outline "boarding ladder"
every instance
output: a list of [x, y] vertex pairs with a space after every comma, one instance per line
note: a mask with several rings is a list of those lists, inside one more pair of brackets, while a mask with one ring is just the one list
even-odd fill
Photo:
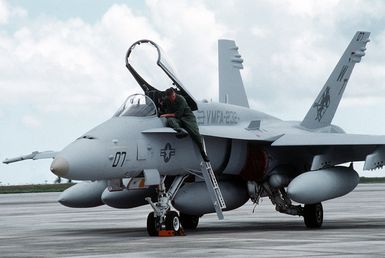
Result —
[[[210, 197], [211, 200], [213, 204], [219, 220], [223, 220], [224, 218], [222, 211], [222, 210], [226, 208], [226, 205], [217, 181], [213, 170], [210, 162], [206, 162], [202, 161], [201, 164], [201, 171], [205, 181]], [[203, 141], [203, 146], [206, 153], [206, 148], [204, 140]]]

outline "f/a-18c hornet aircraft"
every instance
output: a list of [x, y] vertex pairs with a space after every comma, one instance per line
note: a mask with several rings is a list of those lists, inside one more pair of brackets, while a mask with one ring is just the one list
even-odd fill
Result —
[[[382, 168], [385, 158], [385, 136], [374, 136], [346, 134], [343, 129], [331, 123], [355, 64], [364, 56], [370, 33], [358, 31], [355, 35], [309, 110], [303, 121], [284, 121], [262, 112], [250, 109], [240, 73], [243, 61], [233, 40], [219, 40], [219, 103], [198, 102], [182, 84], [166, 61], [163, 53], [157, 44], [149, 40], [136, 41], [128, 50], [126, 57], [126, 66], [144, 92], [129, 96], [113, 117], [81, 136], [61, 151], [37, 152], [3, 161], [7, 163], [28, 159], [54, 158], [50, 168], [57, 176], [75, 180], [84, 180], [63, 192], [58, 201], [67, 207], [93, 207], [105, 204], [115, 208], [131, 208], [149, 204], [152, 210], [147, 217], [147, 230], [150, 236], [157, 236], [162, 230], [177, 233], [183, 229], [197, 229], [199, 218], [205, 214], [216, 212], [219, 219], [224, 219], [222, 211], [233, 210], [245, 204], [249, 199], [257, 204], [261, 197], [268, 197], [278, 212], [304, 217], [305, 225], [309, 228], [320, 228], [323, 222], [323, 210], [321, 202], [342, 196], [352, 191], [358, 185], [359, 177], [352, 164], [348, 167], [341, 164], [357, 161], [365, 161], [364, 170]], [[156, 50], [157, 59], [153, 64], [187, 102], [196, 117], [210, 162], [204, 162], [197, 147], [189, 137], [178, 139], [174, 130], [166, 126], [166, 119], [159, 116], [164, 92], [148, 82], [131, 61], [132, 54], [143, 46]]]

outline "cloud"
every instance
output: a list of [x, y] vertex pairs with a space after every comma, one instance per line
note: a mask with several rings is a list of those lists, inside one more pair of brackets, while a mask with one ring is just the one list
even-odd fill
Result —
[[110, 114], [123, 100], [122, 96], [130, 92], [141, 91], [124, 66], [124, 54], [131, 43], [142, 38], [150, 38], [163, 47], [170, 56], [183, 82], [198, 99], [216, 97], [217, 73], [216, 39], [220, 37], [222, 27], [216, 23], [214, 15], [203, 4], [191, 5], [185, 0], [171, 6], [163, 1], [148, 1], [149, 16], [147, 17], [136, 13], [126, 5], [112, 5], [97, 23], [90, 24], [79, 18], [72, 18], [64, 21], [49, 17], [33, 20], [17, 29], [14, 33], [0, 36], [0, 79], [0, 101], [5, 105], [18, 105], [21, 99], [39, 108], [41, 112], [69, 112], [75, 115], [90, 112], [104, 105]]
[[10, 15], [10, 11], [6, 2], [2, 0], [0, 0], [0, 24], [8, 23], [7, 22], [8, 20]]
[[[354, 122], [358, 111], [361, 118], [370, 117], [374, 107], [376, 111], [385, 109], [383, 98], [385, 75], [385, 1], [290, 1], [245, 1], [241, 3], [232, 0], [218, 1], [198, 0], [193, 2], [185, 0], [171, 1], [147, 0], [141, 10], [126, 4], [113, 4], [97, 19], [90, 22], [84, 16], [61, 19], [46, 14], [36, 17], [28, 16], [28, 10], [0, 0], [0, 90], [1, 130], [6, 134], [18, 135], [15, 143], [2, 137], [0, 146], [23, 145], [27, 150], [61, 148], [67, 143], [98, 123], [110, 117], [128, 95], [141, 90], [125, 67], [124, 56], [129, 46], [138, 39], [146, 38], [154, 40], [164, 49], [176, 69], [180, 80], [197, 99], [217, 99], [218, 84], [217, 65], [217, 38], [235, 39], [244, 60], [243, 78], [252, 107], [284, 119], [302, 119], [357, 29], [372, 31], [372, 41], [368, 45], [367, 55], [355, 69], [348, 86], [341, 107], [335, 121], [353, 130], [366, 129]], [[380, 119], [372, 120], [374, 128], [379, 128], [378, 133], [385, 133], [385, 125]], [[20, 155], [20, 149], [11, 149], [8, 155]], [[16, 129], [21, 120], [25, 127]], [[40, 130], [25, 130], [26, 126]]]
[[4, 0], [0, 0], [0, 25], [9, 23], [10, 19], [14, 17], [25, 17], [27, 14], [26, 10], [22, 9], [23, 8], [15, 7], [10, 5]]
[[[145, 5], [146, 11], [141, 12], [123, 4], [111, 6], [96, 23], [89, 23], [80, 17], [60, 21], [54, 17], [45, 17], [25, 23], [13, 32], [0, 34], [0, 78], [1, 102], [5, 104], [16, 105], [22, 100], [39, 107], [41, 112], [69, 112], [74, 115], [87, 113], [102, 105], [110, 112], [123, 100], [122, 96], [140, 90], [124, 66], [124, 54], [131, 43], [140, 38], [149, 38], [159, 43], [167, 52], [175, 66], [182, 82], [199, 99], [217, 99], [217, 39], [222, 37], [235, 38], [245, 61], [244, 81], [253, 104], [259, 102], [261, 106], [271, 106], [273, 114], [281, 112], [280, 106], [288, 100], [300, 96], [311, 102], [327, 78], [357, 28], [347, 29], [344, 25], [349, 19], [368, 28], [373, 27], [377, 29], [375, 44], [379, 50], [377, 56], [383, 56], [385, 43], [384, 30], [378, 26], [384, 19], [385, 3], [375, 0], [371, 6], [359, 1], [350, 2], [350, 8], [343, 8], [347, 1], [285, 1], [281, 3], [269, 1], [246, 1], [241, 6], [232, 1], [217, 2], [197, 1], [192, 4], [186, 1], [177, 1], [173, 4], [164, 1], [148, 0]], [[382, 89], [384, 58], [377, 57], [368, 65], [364, 57], [362, 70], [350, 84], [346, 96], [369, 95]], [[359, 88], [356, 82], [371, 86]], [[368, 19], [368, 13], [375, 13], [372, 19]], [[10, 6], [3, 1], [2, 6]], [[371, 74], [369, 79], [364, 75]]]
[[27, 127], [28, 128], [33, 129], [37, 129], [41, 127], [42, 125], [41, 123], [35, 116], [31, 115], [26, 115], [24, 116], [23, 116], [21, 121], [23, 125]]
[[41, 108], [40, 112], [58, 112], [63, 111], [76, 113], [80, 111], [89, 112], [102, 105], [114, 105], [116, 96], [121, 96], [123, 91], [127, 91], [127, 73], [124, 69], [123, 57], [129, 43], [134, 41], [136, 36], [143, 36], [153, 37], [156, 33], [151, 30], [150, 26], [146, 25], [145, 18], [136, 16], [125, 6], [117, 6], [113, 5], [104, 15], [97, 24], [89, 24], [78, 18], [61, 21], [50, 17], [44, 21], [32, 22], [16, 30], [12, 35], [8, 34], [0, 38], [0, 53], [2, 57], [0, 61], [0, 89], [2, 93], [0, 99], [3, 104], [18, 105], [23, 100]]
[[155, 29], [163, 36], [166, 49], [169, 56], [177, 69], [177, 73], [181, 80], [189, 90], [198, 100], [202, 99], [217, 98], [217, 86], [218, 82], [217, 73], [217, 40], [223, 36], [226, 29], [216, 18], [214, 12], [208, 8], [206, 2], [202, 1], [195, 1], [193, 5], [188, 1], [175, 1], [172, 5], [165, 1], [152, 0], [146, 2], [150, 13], [149, 17]]
[[[385, 21], [385, 3], [381, 1], [374, 1], [372, 6], [362, 1], [245, 1], [240, 6], [232, 1], [226, 1], [224, 5], [217, 3], [216, 7], [211, 9], [214, 13], [217, 21], [221, 23], [227, 30], [223, 36], [236, 38], [247, 72], [244, 81], [251, 103], [259, 103], [253, 107], [266, 107], [265, 111], [273, 114], [284, 119], [302, 119], [307, 110], [326, 81], [352, 37], [357, 30], [365, 30], [372, 31], [372, 42], [368, 44], [367, 56], [356, 66], [344, 97], [348, 99], [355, 94], [370, 96], [374, 93], [383, 91], [384, 64], [383, 60], [385, 41], [382, 36], [384, 29], [382, 25]], [[375, 64], [372, 58], [376, 58]], [[299, 102], [295, 99], [304, 100]]]

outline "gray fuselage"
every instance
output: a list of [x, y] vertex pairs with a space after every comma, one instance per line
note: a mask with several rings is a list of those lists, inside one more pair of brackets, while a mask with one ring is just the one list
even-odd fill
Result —
[[[143, 133], [145, 130], [165, 127], [166, 120], [154, 115], [145, 117], [129, 116], [115, 116], [91, 130], [64, 148], [57, 156], [66, 159], [69, 165], [68, 173], [62, 177], [77, 180], [97, 180], [135, 177], [145, 169], [157, 169], [161, 175], [174, 175], [187, 173], [186, 169], [199, 170], [201, 159], [200, 155], [195, 145], [189, 137], [182, 139], [177, 139], [174, 134], [170, 133], [159, 134]], [[260, 128], [253, 133], [258, 134], [259, 132], [275, 134], [290, 133], [305, 133], [310, 131], [299, 126], [299, 122], [286, 122], [258, 111], [233, 105], [218, 103], [199, 103], [199, 108], [194, 114], [201, 129], [208, 127], [212, 130], [223, 130], [223, 128], [233, 127], [237, 133], [237, 128], [246, 128], [251, 121], [260, 121]], [[238, 175], [245, 165], [247, 153], [247, 141], [227, 138], [207, 136], [205, 140], [209, 156], [214, 170], [218, 170], [226, 174]], [[337, 126], [323, 129], [326, 130], [338, 130]]]

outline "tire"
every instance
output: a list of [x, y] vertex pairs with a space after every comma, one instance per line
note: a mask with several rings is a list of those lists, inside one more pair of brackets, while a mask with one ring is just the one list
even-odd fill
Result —
[[154, 216], [154, 212], [150, 212], [147, 218], [147, 231], [150, 237], [151, 236], [158, 236], [159, 234], [157, 228], [156, 218]]
[[319, 228], [322, 226], [323, 220], [323, 208], [321, 203], [316, 203], [318, 204], [313, 204], [305, 205], [304, 208], [304, 221], [307, 228]]
[[165, 222], [167, 231], [168, 230], [172, 230], [176, 232], [180, 230], [180, 225], [181, 225], [179, 217], [177, 212], [173, 211], [168, 211], [166, 215], [166, 220]]
[[199, 216], [184, 214], [185, 213], [180, 213], [180, 221], [184, 229], [188, 229], [195, 230], [197, 227], [199, 223]]

